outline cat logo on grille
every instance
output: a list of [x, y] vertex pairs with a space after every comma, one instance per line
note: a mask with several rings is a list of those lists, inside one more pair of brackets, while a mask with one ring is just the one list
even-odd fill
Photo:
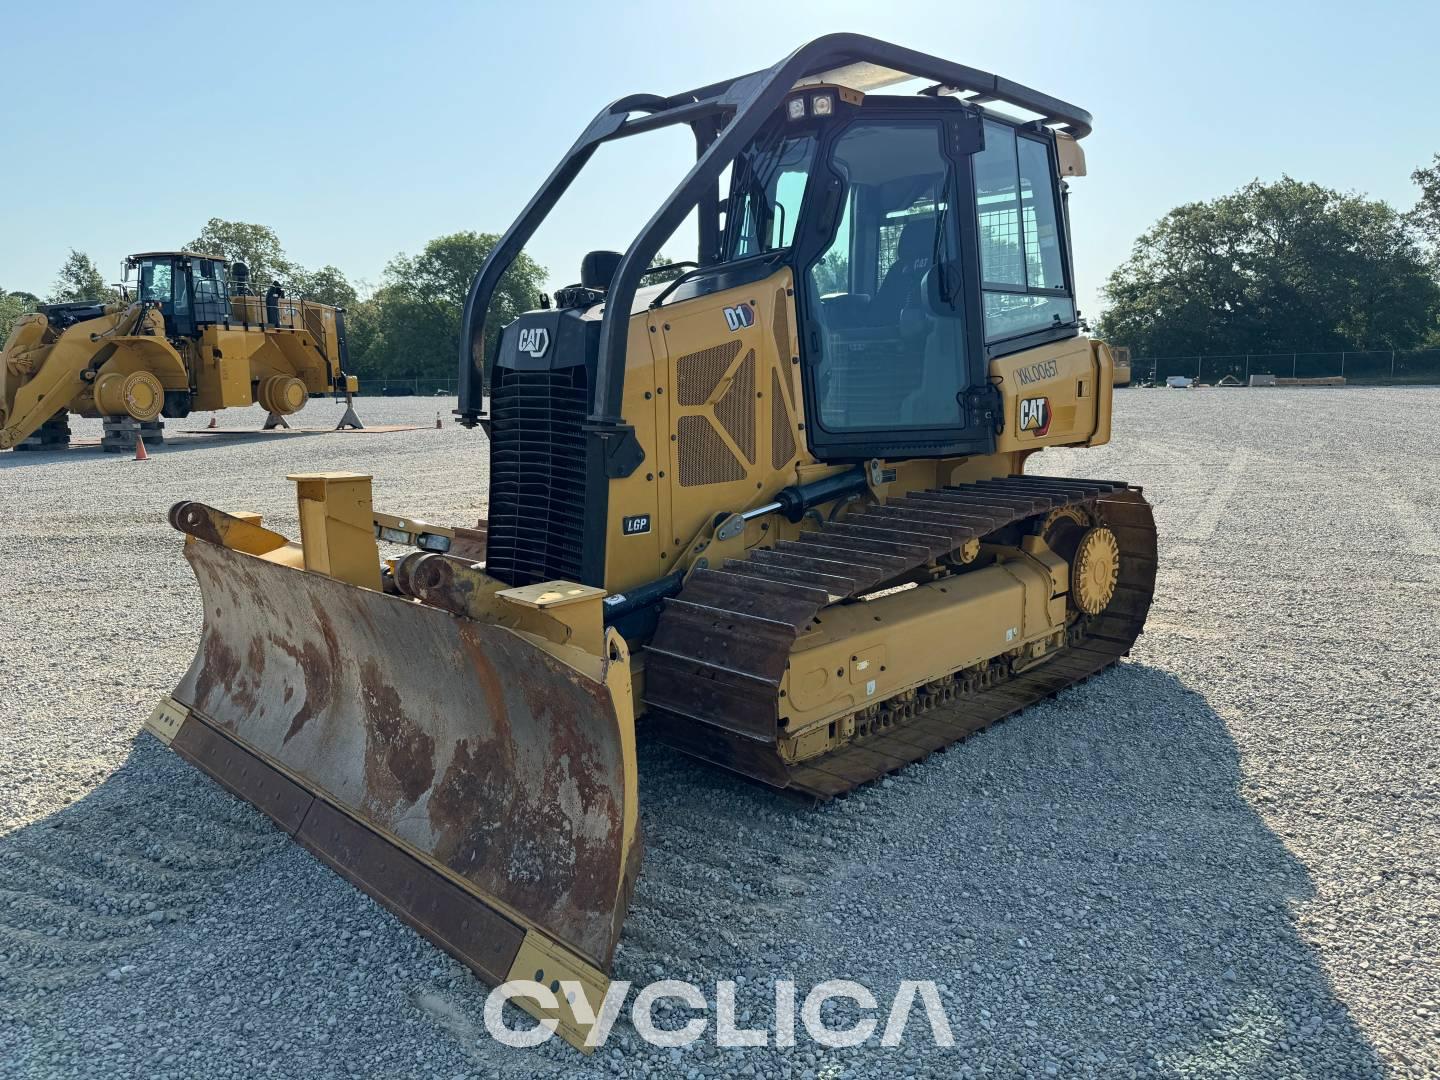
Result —
[[724, 308], [724, 314], [729, 330], [732, 332], [753, 326], [755, 322], [755, 311], [750, 305], [742, 303], [734, 307]]
[[1033, 432], [1036, 437], [1042, 437], [1047, 434], [1051, 421], [1051, 410], [1047, 397], [1021, 399], [1019, 406], [1019, 430]]
[[518, 348], [520, 352], [526, 353], [535, 358], [543, 357], [548, 349], [549, 341], [548, 330], [543, 327], [532, 327], [519, 330]]

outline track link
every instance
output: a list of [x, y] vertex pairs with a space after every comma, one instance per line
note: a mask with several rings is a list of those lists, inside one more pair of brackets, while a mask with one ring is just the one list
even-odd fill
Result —
[[[717, 569], [695, 570], [679, 595], [667, 602], [646, 655], [646, 701], [654, 734], [683, 750], [774, 785], [827, 799], [908, 765], [1099, 672], [1127, 653], [1140, 633], [1153, 595], [1157, 556], [1153, 514], [1138, 489], [1124, 483], [1035, 476], [1016, 476], [912, 493], [732, 561]], [[1040, 665], [1016, 673], [998, 661], [978, 670], [941, 673], [914, 696], [886, 703], [862, 737], [825, 755], [794, 765], [778, 753], [778, 688], [795, 641], [827, 606], [861, 596], [965, 545], [1016, 523], [1025, 523], [1067, 506], [1084, 507], [1111, 528], [1121, 545], [1120, 577], [1115, 596], [1105, 610], [1072, 626], [1066, 646]]]

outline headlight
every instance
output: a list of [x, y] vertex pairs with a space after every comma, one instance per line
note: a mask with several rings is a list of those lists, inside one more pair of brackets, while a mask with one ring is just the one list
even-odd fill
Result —
[[787, 104], [787, 115], [790, 120], [797, 120], [804, 117], [805, 113], [805, 102], [803, 98], [798, 97], [789, 100]]
[[833, 99], [828, 95], [817, 95], [812, 100], [812, 111], [815, 116], [828, 116], [832, 114], [833, 110]]

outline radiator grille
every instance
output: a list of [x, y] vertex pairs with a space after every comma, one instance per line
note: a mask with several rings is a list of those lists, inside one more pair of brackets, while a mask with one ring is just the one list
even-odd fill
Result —
[[584, 365], [552, 371], [516, 371], [497, 367], [491, 395], [491, 464], [486, 571], [512, 587], [557, 579], [581, 582], [583, 533], [585, 514], [585, 437], [581, 428], [589, 409], [587, 370]]
[[772, 370], [771, 412], [772, 426], [771, 436], [772, 466], [777, 471], [788, 465], [795, 455], [796, 449], [790, 416], [781, 391], [781, 381], [778, 371]]
[[756, 400], [755, 377], [756, 357], [755, 350], [751, 349], [740, 364], [726, 392], [715, 405], [715, 416], [751, 464], [755, 463], [756, 415]]
[[723, 439], [707, 417], [693, 414], [680, 417], [677, 422], [677, 448], [679, 483], [685, 487], [727, 482], [742, 479], [746, 474], [741, 463], [726, 445]]
[[677, 401], [680, 406], [694, 406], [706, 404], [740, 351], [741, 343], [739, 339], [733, 339], [725, 344], [682, 356], [676, 361]]

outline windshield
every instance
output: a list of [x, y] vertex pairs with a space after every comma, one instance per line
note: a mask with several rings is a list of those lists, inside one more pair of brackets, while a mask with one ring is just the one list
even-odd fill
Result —
[[728, 259], [736, 259], [787, 246], [792, 242], [815, 150], [815, 137], [813, 133], [786, 134], [783, 128], [775, 128], [768, 135], [762, 134], [736, 159], [727, 220], [726, 250]]
[[145, 259], [139, 263], [139, 299], [146, 302], [156, 302], [169, 303], [172, 299], [172, 281], [173, 265], [170, 260]]

